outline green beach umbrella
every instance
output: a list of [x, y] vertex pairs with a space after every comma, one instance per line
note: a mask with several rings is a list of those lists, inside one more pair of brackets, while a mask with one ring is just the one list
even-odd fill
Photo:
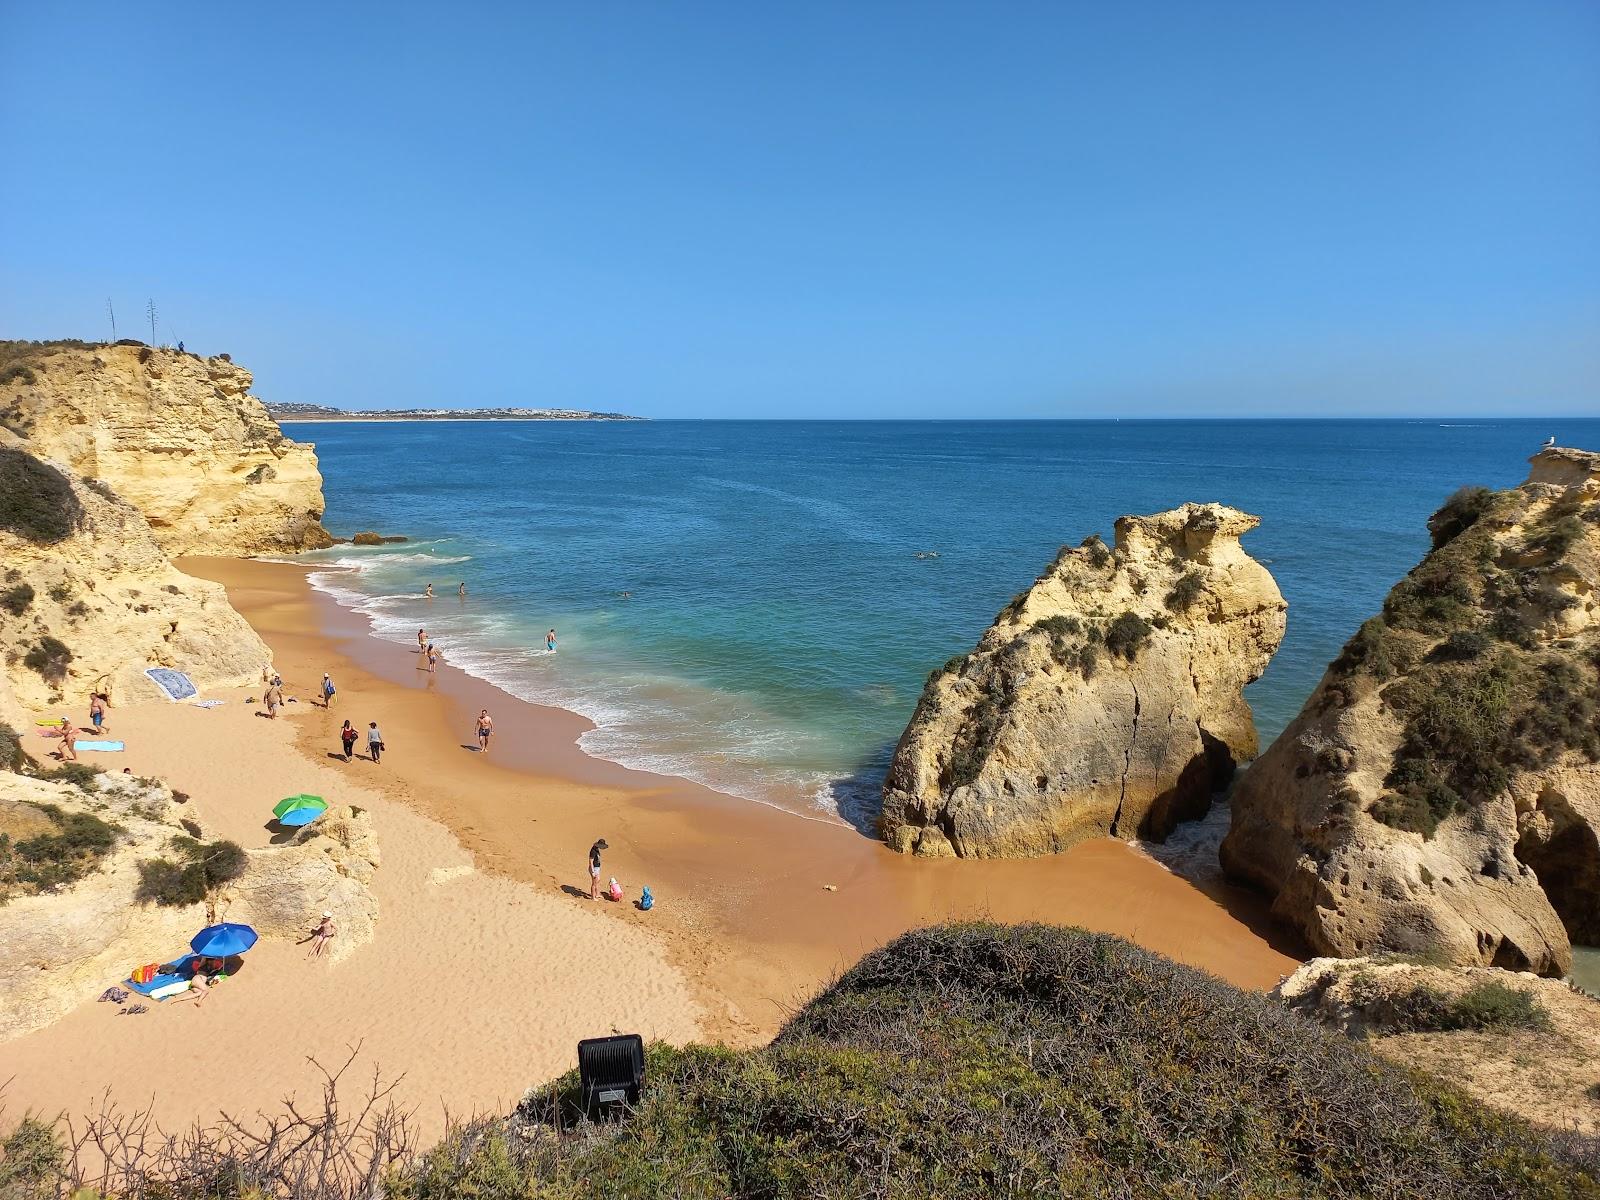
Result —
[[282, 824], [301, 825], [309, 823], [327, 809], [327, 803], [322, 797], [308, 794], [301, 794], [282, 799], [272, 810], [274, 815]]

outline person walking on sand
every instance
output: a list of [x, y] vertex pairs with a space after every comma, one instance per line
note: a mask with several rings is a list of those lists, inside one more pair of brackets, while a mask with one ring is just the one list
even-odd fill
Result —
[[320, 957], [323, 952], [328, 941], [335, 935], [336, 931], [331, 911], [324, 911], [321, 916], [321, 920], [312, 934], [312, 944], [307, 957]]
[[369, 722], [369, 728], [367, 732], [367, 739], [369, 750], [369, 759], [376, 764], [380, 761], [381, 754], [385, 747], [382, 733], [375, 722]]
[[437, 662], [440, 656], [438, 649], [434, 644], [430, 642], [427, 651], [427, 668], [430, 673], [434, 673]]
[[424, 597], [430, 600], [434, 598], [434, 594], [433, 585], [430, 583], [425, 586]]
[[419, 628], [417, 637], [418, 645], [418, 653], [421, 654], [425, 653], [427, 642], [427, 637], [425, 628]]
[[97, 734], [106, 731], [105, 716], [108, 697], [102, 693], [91, 693], [91, 699], [89, 707], [89, 723]]
[[347, 719], [343, 724], [340, 734], [345, 762], [349, 762], [352, 758], [353, 748], [358, 736], [357, 730], [352, 725], [351, 721]]
[[486, 755], [493, 732], [493, 722], [486, 708], [480, 710], [477, 720], [476, 735], [481, 753]]
[[68, 717], [62, 716], [60, 726], [60, 736], [62, 744], [61, 758], [63, 762], [79, 760], [75, 748], [76, 739], [80, 731], [73, 725]]
[[321, 688], [324, 699], [324, 708], [330, 708], [334, 697], [336, 693], [336, 689], [330, 675], [325, 672], [322, 678]]
[[546, 639], [546, 652], [550, 654], [556, 653], [557, 648], [556, 631], [552, 628], [547, 632]]
[[277, 709], [283, 705], [283, 695], [280, 680], [275, 675], [273, 683], [267, 690], [263, 698], [268, 717], [272, 719], [276, 718]]
[[602, 837], [591, 846], [589, 853], [589, 870], [591, 882], [590, 899], [596, 901], [600, 898], [601, 852], [609, 848], [607, 841]]

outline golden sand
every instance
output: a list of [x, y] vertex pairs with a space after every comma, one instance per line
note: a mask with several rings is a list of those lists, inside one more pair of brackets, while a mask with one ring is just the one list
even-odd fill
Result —
[[[803, 819], [674, 779], [590, 759], [575, 744], [589, 723], [565, 711], [526, 704], [443, 663], [435, 674], [419, 670], [414, 649], [370, 637], [362, 620], [311, 589], [298, 566], [202, 558], [179, 565], [227, 587], [232, 602], [269, 644], [294, 704], [269, 722], [236, 691], [216, 710], [153, 702], [113, 708], [109, 724], [128, 752], [82, 757], [111, 769], [158, 776], [184, 792], [208, 835], [267, 845], [274, 801], [302, 790], [371, 810], [383, 858], [374, 886], [381, 908], [375, 941], [337, 962], [306, 958], [302, 947], [264, 941], [249, 953], [245, 969], [202, 1005], [153, 1005], [149, 1014], [123, 1017], [91, 995], [63, 1021], [3, 1046], [8, 1108], [83, 1113], [109, 1096], [125, 1108], [152, 1104], [164, 1125], [250, 1112], [316, 1085], [308, 1057], [333, 1065], [359, 1044], [364, 1070], [404, 1077], [397, 1094], [432, 1128], [446, 1110], [458, 1114], [507, 1108], [527, 1088], [573, 1066], [577, 1039], [622, 1030], [680, 1042], [700, 1038], [743, 1044], [766, 1039], [809, 994], [872, 947], [921, 924], [958, 917], [1049, 921], [1116, 933], [1245, 987], [1268, 988], [1296, 965], [1295, 946], [1271, 926], [1257, 898], [1228, 888], [1198, 889], [1120, 841], [1091, 841], [1053, 858], [1017, 862], [908, 860], [842, 825]], [[632, 899], [648, 883], [658, 900], [653, 912], [587, 899], [586, 850], [598, 836], [608, 841], [603, 874], [621, 879]], [[344, 719], [379, 722], [389, 748], [381, 763], [343, 762], [336, 732]], [[490, 708], [497, 731], [488, 756], [477, 753], [472, 722], [479, 708]], [[312, 703], [324, 670], [340, 687], [331, 712]], [[149, 947], [150, 959], [182, 948]]]

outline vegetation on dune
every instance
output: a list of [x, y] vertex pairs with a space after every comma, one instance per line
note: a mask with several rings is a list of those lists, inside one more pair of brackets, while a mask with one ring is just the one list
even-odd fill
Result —
[[82, 520], [82, 508], [66, 477], [57, 469], [18, 449], [0, 446], [0, 528], [34, 544], [44, 545], [57, 543], [69, 536]]
[[137, 894], [139, 900], [165, 906], [185, 906], [203, 901], [212, 890], [238, 877], [246, 868], [248, 860], [245, 851], [234, 842], [225, 840], [203, 843], [190, 836], [179, 836], [172, 839], [173, 857], [146, 860], [139, 865], [140, 885]]
[[1183, 611], [1192, 605], [1204, 593], [1204, 577], [1197, 571], [1192, 570], [1185, 573], [1163, 599], [1166, 607], [1176, 612]]
[[1377, 1016], [1385, 1027], [1399, 1032], [1441, 1032], [1445, 1031], [1526, 1029], [1540, 1031], [1550, 1028], [1549, 1013], [1537, 998], [1527, 992], [1495, 980], [1486, 980], [1454, 995], [1422, 983], [1402, 993], [1387, 998]]
[[1575, 602], [1560, 586], [1564, 558], [1581, 541], [1585, 522], [1600, 513], [1600, 504], [1580, 500], [1553, 505], [1514, 536], [1506, 531], [1527, 521], [1524, 496], [1469, 487], [1454, 494], [1429, 522], [1434, 549], [1386, 598], [1381, 615], [1366, 621], [1333, 663], [1329, 697], [1346, 701], [1370, 681], [1382, 687], [1382, 699], [1403, 721], [1403, 738], [1371, 816], [1392, 826], [1432, 836], [1440, 822], [1501, 792], [1515, 771], [1548, 766], [1565, 752], [1577, 752], [1600, 762], [1600, 659], [1567, 646], [1546, 650], [1552, 620]]
[[36, 894], [69, 885], [95, 870], [115, 845], [119, 827], [88, 813], [66, 812], [53, 804], [22, 804], [23, 809], [40, 814], [54, 827], [53, 831], [17, 838], [6, 832], [0, 832], [0, 904], [14, 896]]
[[107, 1175], [30, 1127], [18, 1159], [54, 1192], [86, 1185], [127, 1198], [268, 1195], [333, 1200], [381, 1194], [400, 1200], [492, 1200], [678, 1198], [1184, 1197], [1323, 1198], [1450, 1196], [1457, 1200], [1600, 1197], [1582, 1163], [1593, 1148], [1577, 1138], [1556, 1142], [1445, 1087], [1378, 1060], [1365, 1047], [1270, 1002], [1114, 938], [1061, 927], [972, 924], [923, 929], [871, 954], [799, 1013], [768, 1048], [650, 1047], [644, 1101], [621, 1122], [594, 1125], [580, 1119], [575, 1072], [535, 1092], [509, 1117], [459, 1124], [431, 1151], [416, 1153], [403, 1122], [379, 1105], [339, 1106], [330, 1080], [324, 1110], [265, 1117], [261, 1132], [226, 1124], [147, 1142], [135, 1123], [91, 1122], [78, 1144], [112, 1149]]
[[1600, 1196], [1600, 1187], [1526, 1126], [1375, 1059], [1365, 1048], [1255, 996], [1111, 937], [1043, 926], [979, 925], [950, 926], [910, 934], [869, 956], [797, 1015], [771, 1047], [754, 1051], [651, 1048], [645, 1103], [620, 1129], [574, 1125], [579, 1080], [571, 1074], [530, 1097], [511, 1121], [462, 1129], [396, 1180], [391, 1194], [413, 1200], [458, 1196], [641, 1197], [1223, 1196], [1338, 1197], [1449, 1195], [1463, 1197]]
[[65, 643], [51, 635], [43, 635], [36, 644], [27, 651], [22, 660], [25, 666], [41, 675], [48, 683], [61, 684], [75, 655]]

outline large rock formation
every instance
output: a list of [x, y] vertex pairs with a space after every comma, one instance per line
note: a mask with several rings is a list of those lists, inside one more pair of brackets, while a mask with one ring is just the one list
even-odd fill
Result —
[[1502, 493], [1463, 488], [1430, 520], [1433, 548], [1346, 646], [1294, 722], [1246, 774], [1232, 796], [1232, 827], [1221, 848], [1224, 869], [1273, 893], [1275, 912], [1298, 927], [1318, 954], [1350, 957], [1383, 950], [1426, 954], [1442, 961], [1562, 974], [1570, 965], [1570, 940], [1600, 943], [1600, 558], [1600, 455], [1555, 448], [1536, 455], [1528, 482]]
[[972, 653], [952, 660], [931, 676], [910, 724], [899, 743], [884, 786], [881, 833], [899, 851], [935, 856], [1010, 857], [1052, 853], [1095, 835], [1164, 837], [1178, 821], [1204, 813], [1213, 793], [1258, 746], [1243, 687], [1260, 676], [1285, 632], [1285, 604], [1269, 572], [1244, 552], [1238, 539], [1260, 522], [1252, 516], [1218, 504], [1189, 504], [1170, 512], [1117, 520], [1114, 549], [1094, 537], [1062, 552], [1036, 583], [1003, 610]]
[[331, 544], [320, 523], [324, 508], [319, 470], [312, 448], [286, 439], [259, 399], [249, 393], [252, 374], [229, 361], [137, 345], [6, 343], [6, 369], [0, 372], [0, 422], [32, 454], [63, 464], [79, 476], [105, 483], [142, 512], [169, 556], [192, 554], [235, 556], [301, 550]]
[[378, 908], [366, 884], [378, 859], [368, 817], [352, 809], [331, 810], [285, 846], [248, 850], [245, 872], [214, 899], [211, 915], [205, 903], [171, 907], [139, 901], [140, 861], [170, 856], [172, 839], [186, 834], [170, 792], [162, 785], [118, 775], [99, 775], [84, 787], [0, 772], [0, 813], [14, 826], [16, 815], [47, 805], [66, 813], [89, 812], [117, 826], [117, 844], [90, 874], [56, 891], [14, 897], [0, 907], [0, 1041], [46, 1025], [125, 978], [136, 964], [179, 957], [210, 916], [252, 924], [263, 937], [302, 938], [314, 927], [322, 911], [333, 911], [338, 933], [328, 951], [337, 960], [372, 939]]
[[142, 670], [155, 666], [173, 667], [188, 673], [199, 686], [233, 686], [251, 683], [271, 656], [266, 645], [229, 604], [221, 586], [184, 575], [171, 565], [142, 515], [103, 485], [90, 485], [15, 448], [0, 446], [0, 677], [0, 717], [16, 718], [18, 705], [35, 711], [70, 696], [76, 714], [90, 690], [108, 691], [118, 703], [160, 697]]

